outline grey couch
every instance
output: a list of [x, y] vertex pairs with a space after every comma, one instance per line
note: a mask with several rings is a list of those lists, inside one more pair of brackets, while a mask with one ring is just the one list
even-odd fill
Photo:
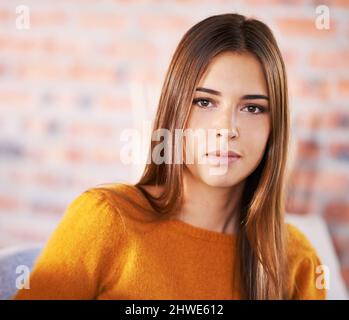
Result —
[[16, 273], [17, 266], [25, 266], [31, 270], [33, 266], [36, 259], [43, 248], [43, 244], [31, 244], [33, 245], [11, 247], [4, 249], [0, 249], [0, 300], [8, 300], [15, 294], [17, 290], [16, 285], [16, 279], [22, 273]]

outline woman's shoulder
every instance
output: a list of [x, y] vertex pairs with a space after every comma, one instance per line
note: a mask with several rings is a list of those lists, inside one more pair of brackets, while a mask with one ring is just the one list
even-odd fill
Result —
[[306, 251], [313, 249], [313, 246], [308, 238], [298, 227], [291, 223], [286, 223], [287, 236], [288, 242], [290, 245], [299, 247], [299, 249]]
[[317, 252], [315, 248], [309, 239], [299, 228], [294, 225], [290, 223], [286, 223], [287, 250], [288, 252], [289, 258], [294, 259], [292, 260], [298, 259], [314, 257], [312, 256], [316, 255], [317, 257]]
[[325, 273], [326, 269], [321, 261], [317, 251], [307, 236], [294, 225], [287, 222], [287, 247], [288, 267], [290, 279], [290, 289], [291, 290], [290, 296], [294, 299], [325, 299], [326, 297]]
[[138, 200], [136, 188], [134, 185], [128, 183], [120, 182], [113, 183], [109, 183], [99, 184], [91, 187], [82, 192], [79, 196], [86, 199], [84, 200], [88, 202], [98, 199], [101, 201], [106, 201], [110, 204], [116, 204], [120, 205], [124, 204], [128, 200], [133, 200], [137, 201]]
[[115, 182], [117, 183], [112, 183], [97, 185], [87, 190], [90, 192], [97, 194], [106, 201], [112, 206], [119, 208], [117, 209], [135, 210], [140, 208], [147, 209], [150, 205], [141, 189], [135, 185], [130, 183], [122, 182]]
[[115, 182], [113, 183], [105, 183], [96, 185], [87, 189], [85, 192], [88, 192], [97, 193], [101, 195], [106, 196], [110, 195], [119, 196], [126, 195], [135, 190], [136, 186], [129, 183], [123, 182]]
[[61, 220], [66, 223], [70, 221], [78, 221], [80, 224], [88, 226], [94, 225], [100, 227], [103, 225], [112, 224], [123, 224], [122, 218], [119, 211], [110, 199], [110, 195], [108, 192], [109, 188], [105, 189], [94, 186], [89, 188], [88, 188], [81, 192], [69, 203]]
[[144, 230], [148, 228], [148, 224], [146, 222], [154, 221], [155, 210], [152, 207], [143, 190], [135, 185], [127, 182], [117, 182], [105, 184], [97, 185], [87, 190], [90, 194], [90, 197], [96, 197], [108, 205], [111, 210], [118, 213], [122, 219], [125, 226], [129, 231], [132, 229], [139, 229]]

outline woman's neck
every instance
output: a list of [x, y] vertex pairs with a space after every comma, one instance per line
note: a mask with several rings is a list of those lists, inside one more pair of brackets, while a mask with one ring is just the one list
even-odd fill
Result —
[[[184, 172], [183, 186], [184, 190], [183, 206], [180, 211], [176, 214], [176, 218], [193, 225], [206, 229], [219, 232], [232, 233], [236, 233], [236, 223], [238, 216], [240, 207], [239, 206], [244, 184], [243, 182], [235, 186], [229, 187], [222, 187], [210, 186], [196, 179], [189, 172]], [[228, 219], [230, 220], [226, 231], [223, 230], [225, 224]]]

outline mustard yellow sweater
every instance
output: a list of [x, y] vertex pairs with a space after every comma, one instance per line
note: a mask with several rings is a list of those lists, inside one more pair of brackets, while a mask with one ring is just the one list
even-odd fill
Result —
[[[235, 236], [208, 230], [194, 226], [179, 220], [169, 220], [152, 223], [147, 223], [145, 218], [147, 210], [151, 210], [150, 204], [141, 191], [131, 184], [117, 183], [107, 188], [115, 191], [113, 201], [105, 199], [105, 191], [95, 188], [87, 190], [78, 196], [68, 207], [61, 221], [44, 248], [33, 267], [29, 280], [30, 289], [20, 289], [12, 299], [235, 299], [240, 299], [238, 276], [233, 276], [233, 267]], [[321, 264], [316, 252], [306, 237], [295, 227], [288, 224], [289, 239], [288, 254], [290, 272], [289, 299], [326, 299], [326, 289], [316, 289], [316, 266]]]

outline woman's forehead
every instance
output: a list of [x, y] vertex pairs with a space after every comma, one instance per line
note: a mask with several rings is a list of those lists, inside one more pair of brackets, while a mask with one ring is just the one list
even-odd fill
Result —
[[242, 53], [226, 52], [228, 53], [223, 53], [213, 59], [199, 82], [198, 87], [202, 87], [212, 89], [220, 92], [224, 95], [233, 93], [241, 95], [248, 94], [262, 94], [267, 95], [267, 85], [262, 67], [258, 59], [251, 54], [246, 53], [240, 54]]

